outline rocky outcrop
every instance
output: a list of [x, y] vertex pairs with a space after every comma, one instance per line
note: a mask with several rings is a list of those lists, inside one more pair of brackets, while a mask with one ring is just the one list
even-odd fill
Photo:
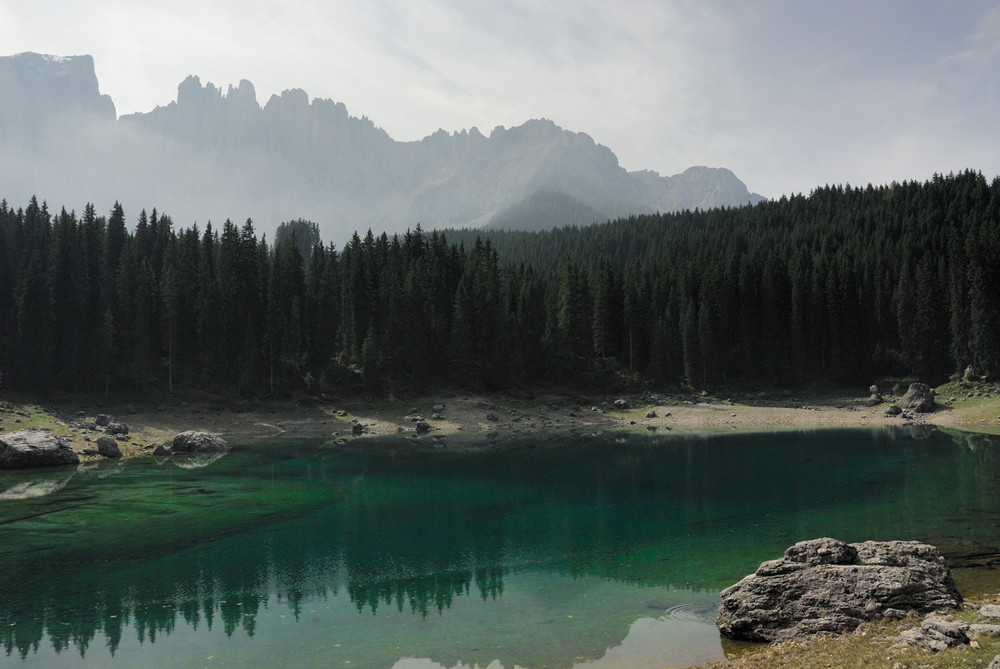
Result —
[[231, 447], [228, 442], [217, 436], [206, 432], [196, 431], [186, 431], [175, 436], [170, 449], [174, 454], [183, 453], [228, 453]]
[[18, 469], [79, 464], [80, 459], [66, 440], [48, 432], [31, 430], [0, 434], [0, 469]]
[[783, 558], [762, 563], [756, 572], [723, 591], [717, 625], [723, 636], [747, 641], [766, 642], [807, 638], [826, 633], [839, 634], [853, 630], [863, 622], [888, 617], [902, 617], [909, 611], [927, 612], [957, 607], [962, 601], [944, 559], [935, 546], [913, 541], [868, 542], [849, 544], [830, 538], [822, 538], [798, 543], [786, 550]]
[[903, 410], [910, 410], [917, 413], [929, 413], [934, 411], [935, 405], [935, 396], [933, 390], [923, 383], [913, 383], [896, 405]]

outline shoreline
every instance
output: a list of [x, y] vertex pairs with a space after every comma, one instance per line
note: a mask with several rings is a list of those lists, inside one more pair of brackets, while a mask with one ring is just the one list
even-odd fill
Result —
[[[46, 429], [69, 439], [78, 453], [104, 433], [86, 426], [100, 412], [130, 426], [129, 440], [118, 443], [125, 458], [148, 457], [158, 443], [169, 443], [175, 434], [188, 430], [205, 430], [230, 440], [253, 439], [329, 437], [362, 449], [369, 437], [416, 434], [415, 421], [424, 420], [432, 427], [429, 436], [523, 434], [581, 430], [629, 430], [662, 434], [750, 433], [834, 429], [866, 429], [926, 425], [973, 434], [1000, 435], [1000, 392], [992, 386], [973, 388], [939, 387], [939, 405], [933, 413], [916, 415], [915, 420], [885, 416], [885, 410], [896, 398], [874, 407], [866, 407], [867, 399], [836, 391], [724, 397], [686, 394], [629, 393], [614, 396], [584, 397], [568, 392], [472, 393], [443, 393], [415, 399], [377, 398], [291, 398], [275, 400], [249, 400], [203, 395], [163, 402], [104, 402], [89, 398], [62, 397], [49, 401], [0, 395], [0, 434], [21, 429]], [[873, 623], [854, 635], [788, 644], [759, 646], [721, 662], [704, 665], [704, 669], [728, 669], [784, 666], [802, 668], [870, 666], [888, 669], [921, 665], [930, 656], [889, 647], [900, 626], [920, 624], [909, 618], [898, 623]], [[1000, 572], [967, 567], [962, 570], [964, 596], [980, 603], [1000, 603]], [[940, 655], [941, 667], [963, 666], [961, 650]], [[982, 651], [977, 656], [995, 647], [993, 641], [981, 638]], [[414, 443], [415, 449], [439, 443], [434, 438]], [[80, 457], [83, 464], [105, 459], [97, 455]], [[352, 434], [355, 423], [364, 426], [360, 437]], [[626, 407], [615, 407], [616, 400], [624, 400]]]
[[[230, 439], [300, 436], [353, 440], [393, 434], [417, 434], [416, 425], [421, 420], [431, 429], [426, 434], [442, 436], [606, 429], [677, 433], [738, 433], [847, 428], [867, 429], [893, 426], [930, 425], [968, 432], [1000, 435], [1000, 393], [991, 387], [971, 390], [941, 387], [937, 396], [947, 398], [933, 413], [916, 415], [912, 420], [884, 415], [885, 409], [897, 399], [891, 396], [882, 404], [868, 408], [867, 399], [836, 392], [759, 394], [728, 397], [686, 394], [632, 393], [598, 397], [555, 391], [507, 393], [443, 393], [415, 399], [378, 398], [313, 398], [254, 400], [202, 394], [183, 400], [132, 402], [108, 402], [66, 397], [40, 403], [31, 397], [0, 400], [0, 433], [32, 428], [48, 430], [68, 439], [77, 453], [91, 446], [104, 432], [89, 425], [100, 412], [130, 426], [128, 440], [118, 442], [125, 458], [150, 454], [158, 443], [168, 443], [176, 433], [198, 429]], [[102, 458], [82, 455], [83, 460]]]

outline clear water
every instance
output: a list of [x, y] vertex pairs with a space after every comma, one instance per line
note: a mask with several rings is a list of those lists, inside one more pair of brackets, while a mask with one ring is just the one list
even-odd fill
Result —
[[725, 657], [714, 623], [719, 591], [799, 540], [827, 535], [847, 540], [910, 538], [961, 546], [996, 543], [1000, 521], [1000, 439], [927, 429], [704, 436], [613, 434], [519, 436], [498, 440], [485, 452], [459, 440], [364, 439], [345, 446], [319, 440], [242, 444], [216, 461], [136, 460], [40, 473], [0, 473], [0, 667], [335, 667], [680, 667]]

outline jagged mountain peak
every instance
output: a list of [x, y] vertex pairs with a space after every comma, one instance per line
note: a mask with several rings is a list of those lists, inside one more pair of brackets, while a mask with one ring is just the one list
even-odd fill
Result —
[[93, 57], [89, 55], [67, 56], [56, 56], [31, 52], [24, 52], [19, 54], [0, 58], [0, 122], [9, 134], [22, 129], [37, 132], [41, 126], [54, 118], [70, 114], [85, 115], [89, 119], [113, 120], [118, 116], [110, 96], [100, 94]]
[[[452, 132], [442, 129], [414, 142], [397, 142], [367, 117], [352, 117], [343, 103], [308, 96], [302, 89], [288, 89], [270, 97], [262, 108], [250, 80], [218, 87], [191, 74], [178, 85], [176, 99], [149, 112], [124, 115], [98, 138], [87, 129], [83, 135], [37, 133], [11, 154], [25, 157], [19, 165], [0, 154], [0, 183], [6, 183], [8, 200], [27, 199], [34, 194], [78, 208], [88, 201], [104, 209], [117, 201], [135, 209], [156, 207], [180, 222], [252, 218], [267, 232], [280, 222], [302, 218], [318, 222], [327, 240], [341, 241], [354, 230], [400, 232], [419, 223], [427, 228], [483, 225], [502, 212], [509, 214], [496, 221], [542, 227], [554, 220], [579, 225], [635, 213], [742, 204], [758, 199], [727, 169], [697, 167], [668, 178], [650, 171], [626, 173], [611, 149], [595, 142], [589, 134], [564, 129], [548, 118], [532, 119], [511, 128], [496, 126], [487, 137], [475, 127]], [[8, 113], [13, 99], [24, 123], [26, 111], [49, 105], [70, 118], [82, 118], [105, 99], [115, 119], [110, 99], [99, 94], [92, 57], [60, 59], [33, 54], [0, 59], [0, 113]], [[48, 152], [38, 150], [39, 136], [50, 143]], [[50, 91], [76, 91], [60, 99]]]

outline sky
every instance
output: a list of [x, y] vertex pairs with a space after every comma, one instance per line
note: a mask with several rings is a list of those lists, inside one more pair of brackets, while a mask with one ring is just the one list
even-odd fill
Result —
[[224, 89], [245, 79], [254, 83], [261, 106], [273, 94], [292, 88], [344, 103], [352, 116], [366, 116], [399, 141], [418, 140], [436, 131], [517, 126], [532, 118], [547, 118], [612, 149], [623, 168], [674, 175], [693, 165], [730, 168], [755, 192], [774, 198], [829, 184], [886, 184], [971, 168], [991, 179], [1000, 173], [1000, 4], [994, 0], [615, 0], [399, 0], [0, 0], [0, 56], [29, 51], [62, 56], [92, 54], [102, 94], [111, 95], [119, 114], [148, 111], [176, 99], [177, 85], [190, 74]]

